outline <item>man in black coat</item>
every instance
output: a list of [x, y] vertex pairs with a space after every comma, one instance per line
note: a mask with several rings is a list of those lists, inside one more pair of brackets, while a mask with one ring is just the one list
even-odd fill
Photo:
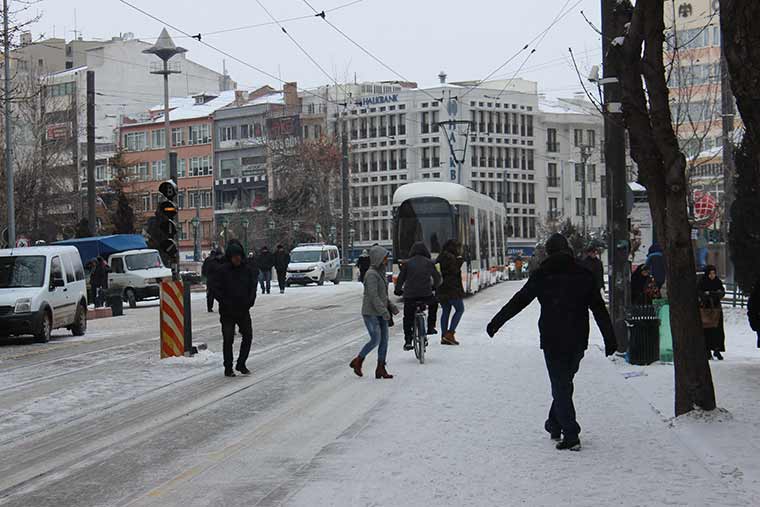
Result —
[[431, 259], [431, 255], [424, 243], [420, 242], [414, 244], [410, 250], [410, 258], [404, 262], [396, 282], [394, 293], [398, 296], [403, 295], [404, 303], [403, 325], [405, 337], [404, 350], [413, 350], [414, 324], [417, 303], [424, 303], [429, 306], [428, 323], [428, 334], [435, 334], [435, 327], [438, 306], [434, 296], [434, 290], [442, 284], [442, 278]]
[[219, 303], [220, 320], [223, 338], [223, 349], [225, 376], [234, 378], [233, 363], [233, 347], [235, 328], [239, 329], [242, 339], [238, 358], [235, 369], [242, 374], [246, 375], [251, 373], [246, 366], [252, 343], [252, 324], [249, 310], [255, 305], [257, 286], [254, 269], [246, 264], [243, 247], [238, 241], [233, 240], [228, 243], [226, 256], [227, 260], [221, 267], [212, 279], [212, 286], [213, 296]]
[[581, 263], [594, 275], [594, 280], [600, 290], [604, 288], [604, 267], [599, 255], [598, 249], [591, 245], [586, 251], [586, 255]]
[[290, 256], [282, 244], [278, 244], [274, 256], [274, 267], [277, 274], [278, 284], [281, 294], [285, 292], [288, 266], [290, 262]]
[[206, 278], [206, 292], [207, 310], [209, 313], [213, 312], [214, 298], [213, 293], [211, 289], [214, 277], [224, 263], [224, 257], [220, 249], [216, 248], [210, 252], [208, 256], [204, 261], [202, 267], [202, 276]]
[[275, 261], [274, 256], [270, 251], [268, 246], [262, 247], [258, 256], [257, 255], [257, 260], [259, 271], [259, 281], [261, 288], [263, 294], [271, 294], [271, 285], [272, 271]]
[[498, 313], [487, 326], [488, 335], [493, 337], [500, 328], [537, 298], [542, 306], [539, 322], [540, 339], [551, 384], [553, 400], [545, 428], [558, 441], [563, 434], [564, 439], [557, 444], [557, 449], [580, 450], [579, 429], [572, 397], [574, 389], [573, 381], [588, 345], [589, 331], [588, 311], [591, 310], [604, 338], [606, 355], [613, 355], [617, 346], [611, 319], [591, 273], [575, 261], [566, 238], [560, 234], [553, 234], [546, 243], [547, 258], [531, 276], [523, 287]]
[[747, 307], [748, 311], [748, 317], [750, 326], [757, 334], [758, 339], [757, 343], [757, 347], [760, 348], [760, 278], [755, 283], [749, 298]]

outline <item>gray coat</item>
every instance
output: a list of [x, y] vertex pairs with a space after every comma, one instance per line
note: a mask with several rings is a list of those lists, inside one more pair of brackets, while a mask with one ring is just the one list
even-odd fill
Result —
[[388, 285], [384, 267], [384, 260], [387, 255], [387, 251], [383, 247], [376, 246], [371, 249], [369, 254], [371, 266], [365, 275], [364, 280], [364, 289], [362, 309], [362, 315], [380, 317], [390, 321], [391, 315], [389, 308], [393, 304], [389, 304], [388, 293]]

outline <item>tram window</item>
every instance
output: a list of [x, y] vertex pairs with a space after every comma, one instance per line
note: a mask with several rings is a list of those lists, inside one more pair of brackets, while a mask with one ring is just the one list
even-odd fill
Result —
[[489, 223], [490, 235], [490, 241], [489, 239], [490, 247], [490, 253], [491, 257], [496, 257], [496, 245], [495, 224], [492, 218]]
[[449, 239], [454, 237], [454, 216], [448, 202], [442, 199], [432, 198], [422, 198], [405, 201], [399, 209], [398, 222], [398, 244], [399, 250], [398, 255], [402, 258], [407, 257], [412, 245], [416, 242], [423, 241], [433, 255], [441, 252], [442, 246]]
[[497, 214], [496, 219], [496, 238], [497, 260], [498, 265], [503, 266], [504, 264], [504, 234], [503, 220], [501, 216]]
[[480, 241], [479, 242], [479, 250], [481, 265], [481, 269], [487, 269], [490, 267], [489, 262], [489, 255], [488, 218], [487, 212], [484, 210], [478, 210], [478, 221]]

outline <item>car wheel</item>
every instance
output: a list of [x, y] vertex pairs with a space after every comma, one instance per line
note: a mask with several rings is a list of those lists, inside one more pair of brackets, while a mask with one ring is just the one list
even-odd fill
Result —
[[87, 308], [83, 305], [79, 305], [77, 309], [75, 320], [71, 329], [73, 336], [83, 336], [86, 334], [87, 326]]
[[339, 285], [340, 281], [339, 276], [335, 276], [337, 277], [331, 282], [335, 285]]
[[47, 343], [50, 341], [52, 326], [52, 319], [49, 311], [45, 311], [38, 331], [35, 335], [36, 340], [41, 343]]
[[325, 277], [324, 273], [325, 272], [321, 273], [319, 280], [317, 284], [319, 285], [317, 286], [323, 286], [325, 281]]
[[126, 289], [125, 294], [125, 298], [129, 305], [129, 307], [133, 309], [136, 308], [136, 297], [135, 293], [133, 289]]

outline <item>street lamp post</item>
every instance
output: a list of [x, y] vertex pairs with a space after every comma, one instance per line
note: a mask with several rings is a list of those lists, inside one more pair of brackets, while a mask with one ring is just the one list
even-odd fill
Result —
[[248, 233], [250, 225], [250, 222], [248, 218], [244, 218], [242, 222], [242, 226], [244, 231], [244, 247], [246, 254], [247, 254], [249, 250], [248, 247]]
[[315, 226], [316, 242], [320, 242], [321, 240], [321, 234], [322, 228], [320, 224], [316, 224]]
[[165, 28], [164, 28], [154, 46], [144, 50], [143, 53], [157, 55], [163, 62], [163, 68], [151, 71], [151, 74], [162, 75], [164, 78], [164, 115], [165, 137], [165, 151], [166, 167], [171, 173], [171, 179], [177, 182], [176, 168], [171, 168], [170, 158], [171, 138], [170, 115], [169, 78], [169, 74], [177, 74], [182, 71], [175, 69], [170, 69], [168, 63], [171, 58], [179, 54], [187, 53], [187, 49], [176, 46]]
[[199, 232], [200, 220], [197, 214], [191, 221], [193, 229], [194, 239], [194, 261], [198, 263], [201, 259], [201, 255], [200, 240], [198, 232]]

